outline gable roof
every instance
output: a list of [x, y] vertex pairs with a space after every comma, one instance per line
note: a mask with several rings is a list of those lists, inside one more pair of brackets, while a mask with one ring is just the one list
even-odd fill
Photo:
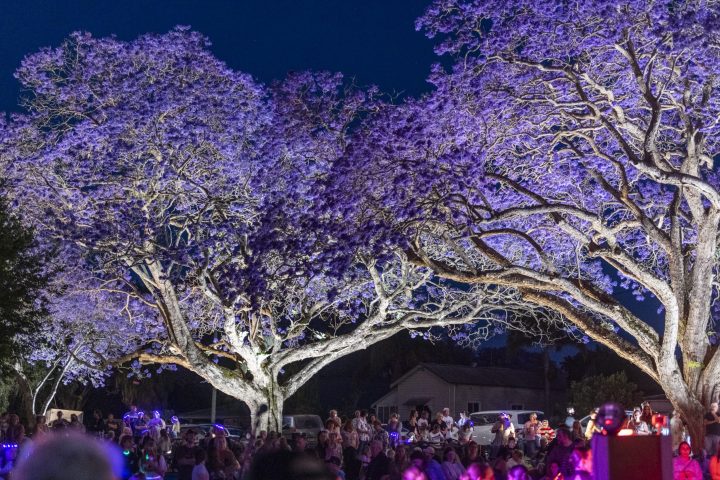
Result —
[[[544, 390], [544, 380], [542, 371], [533, 371], [500, 367], [477, 367], [431, 363], [421, 363], [402, 376], [392, 384], [392, 388], [420, 369], [426, 370], [448, 383], [458, 385], [473, 385], [524, 388], [540, 390]], [[562, 379], [551, 380], [551, 390], [564, 390], [565, 386]]]

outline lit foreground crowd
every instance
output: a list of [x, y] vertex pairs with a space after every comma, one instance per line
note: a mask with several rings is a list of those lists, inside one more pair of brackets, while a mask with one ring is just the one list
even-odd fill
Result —
[[[333, 410], [317, 435], [310, 437], [303, 433], [259, 432], [255, 438], [233, 436], [220, 424], [207, 431], [182, 427], [175, 417], [167, 425], [157, 412], [149, 420], [133, 407], [120, 421], [111, 415], [105, 420], [97, 411], [88, 425], [82, 425], [75, 417], [67, 421], [60, 416], [48, 424], [43, 417], [38, 419], [30, 437], [15, 414], [3, 417], [1, 436], [3, 451], [0, 467], [0, 477], [4, 480], [158, 480], [307, 479], [372, 480], [537, 480], [592, 480], [592, 453], [589, 440], [603, 429], [595, 421], [595, 411], [583, 429], [571, 414], [557, 430], [533, 414], [528, 421], [516, 428], [509, 414], [501, 413], [492, 427], [494, 438], [490, 445], [480, 446], [472, 438], [472, 421], [464, 413], [455, 421], [446, 409], [431, 417], [429, 411], [413, 412], [405, 423], [394, 414], [385, 426], [372, 415], [360, 410], [350, 419], [342, 419]], [[720, 451], [714, 450], [708, 461], [699, 462], [691, 456], [691, 448], [681, 435], [675, 443], [676, 455], [673, 461], [674, 479], [703, 480], [703, 469], [715, 480], [720, 479]], [[628, 434], [643, 435], [666, 433], [661, 425], [650, 420], [652, 411], [637, 409], [624, 421], [623, 428]], [[715, 407], [712, 416], [720, 421]]]

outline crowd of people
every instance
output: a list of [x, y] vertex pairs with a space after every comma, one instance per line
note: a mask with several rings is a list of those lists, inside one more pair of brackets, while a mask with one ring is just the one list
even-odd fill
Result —
[[[394, 413], [385, 426], [371, 413], [357, 411], [349, 418], [343, 418], [334, 410], [330, 412], [322, 430], [311, 438], [300, 432], [258, 432], [255, 437], [231, 438], [223, 425], [215, 425], [207, 432], [192, 427], [181, 429], [178, 418], [163, 419], [159, 411], [148, 416], [133, 405], [120, 419], [96, 411], [84, 425], [75, 415], [66, 420], [60, 411], [50, 423], [43, 417], [37, 417], [31, 435], [27, 435], [17, 415], [4, 413], [0, 419], [0, 438], [4, 453], [0, 461], [0, 480], [15, 480], [13, 473], [16, 464], [32, 451], [32, 445], [55, 433], [68, 435], [86, 433], [117, 449], [121, 467], [117, 477], [123, 480], [156, 480], [160, 479], [197, 480], [251, 479], [260, 459], [285, 453], [321, 466], [328, 478], [347, 480], [579, 480], [592, 479], [592, 452], [589, 447], [592, 436], [602, 430], [593, 411], [585, 427], [570, 412], [564, 423], [556, 428], [533, 413], [524, 424], [514, 423], [510, 413], [501, 413], [492, 427], [493, 439], [490, 445], [478, 445], [474, 439], [472, 419], [462, 412], [456, 420], [447, 408], [433, 415], [427, 407], [412, 412], [404, 422]], [[675, 479], [700, 480], [704, 477], [701, 463], [691, 456], [691, 446], [681, 436], [676, 443]], [[708, 447], [716, 446], [707, 464], [712, 480], [720, 480], [720, 453], [713, 432], [720, 427], [717, 405], [713, 405], [706, 418]], [[638, 435], [650, 434], [662, 425], [655, 424], [652, 410], [645, 404], [642, 409], [636, 409], [622, 427]]]

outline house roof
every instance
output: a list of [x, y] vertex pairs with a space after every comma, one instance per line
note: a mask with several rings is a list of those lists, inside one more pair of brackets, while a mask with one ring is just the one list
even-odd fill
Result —
[[[507, 387], [524, 388], [544, 390], [544, 380], [542, 371], [535, 371], [498, 367], [477, 367], [431, 363], [421, 363], [394, 382], [391, 387], [394, 387], [419, 369], [425, 369], [449, 384], [464, 385], [474, 385]], [[564, 390], [565, 386], [561, 379], [551, 380], [551, 390]]]

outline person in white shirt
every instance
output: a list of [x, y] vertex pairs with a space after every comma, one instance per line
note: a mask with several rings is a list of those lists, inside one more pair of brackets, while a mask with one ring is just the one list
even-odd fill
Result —
[[449, 430], [454, 423], [454, 420], [452, 416], [450, 416], [450, 411], [447, 407], [442, 410], [443, 418], [442, 416], [442, 420], [446, 425]]
[[423, 426], [427, 427], [429, 424], [428, 417], [428, 413], [426, 410], [422, 410], [420, 418], [417, 421], [417, 426], [419, 427]]
[[210, 480], [209, 473], [205, 465], [205, 462], [207, 458], [207, 454], [204, 449], [198, 448], [196, 451], [195, 459], [196, 463], [192, 471], [192, 480]]
[[441, 444], [445, 440], [444, 435], [442, 432], [439, 424], [433, 424], [433, 428], [429, 435], [429, 442], [432, 444]]

